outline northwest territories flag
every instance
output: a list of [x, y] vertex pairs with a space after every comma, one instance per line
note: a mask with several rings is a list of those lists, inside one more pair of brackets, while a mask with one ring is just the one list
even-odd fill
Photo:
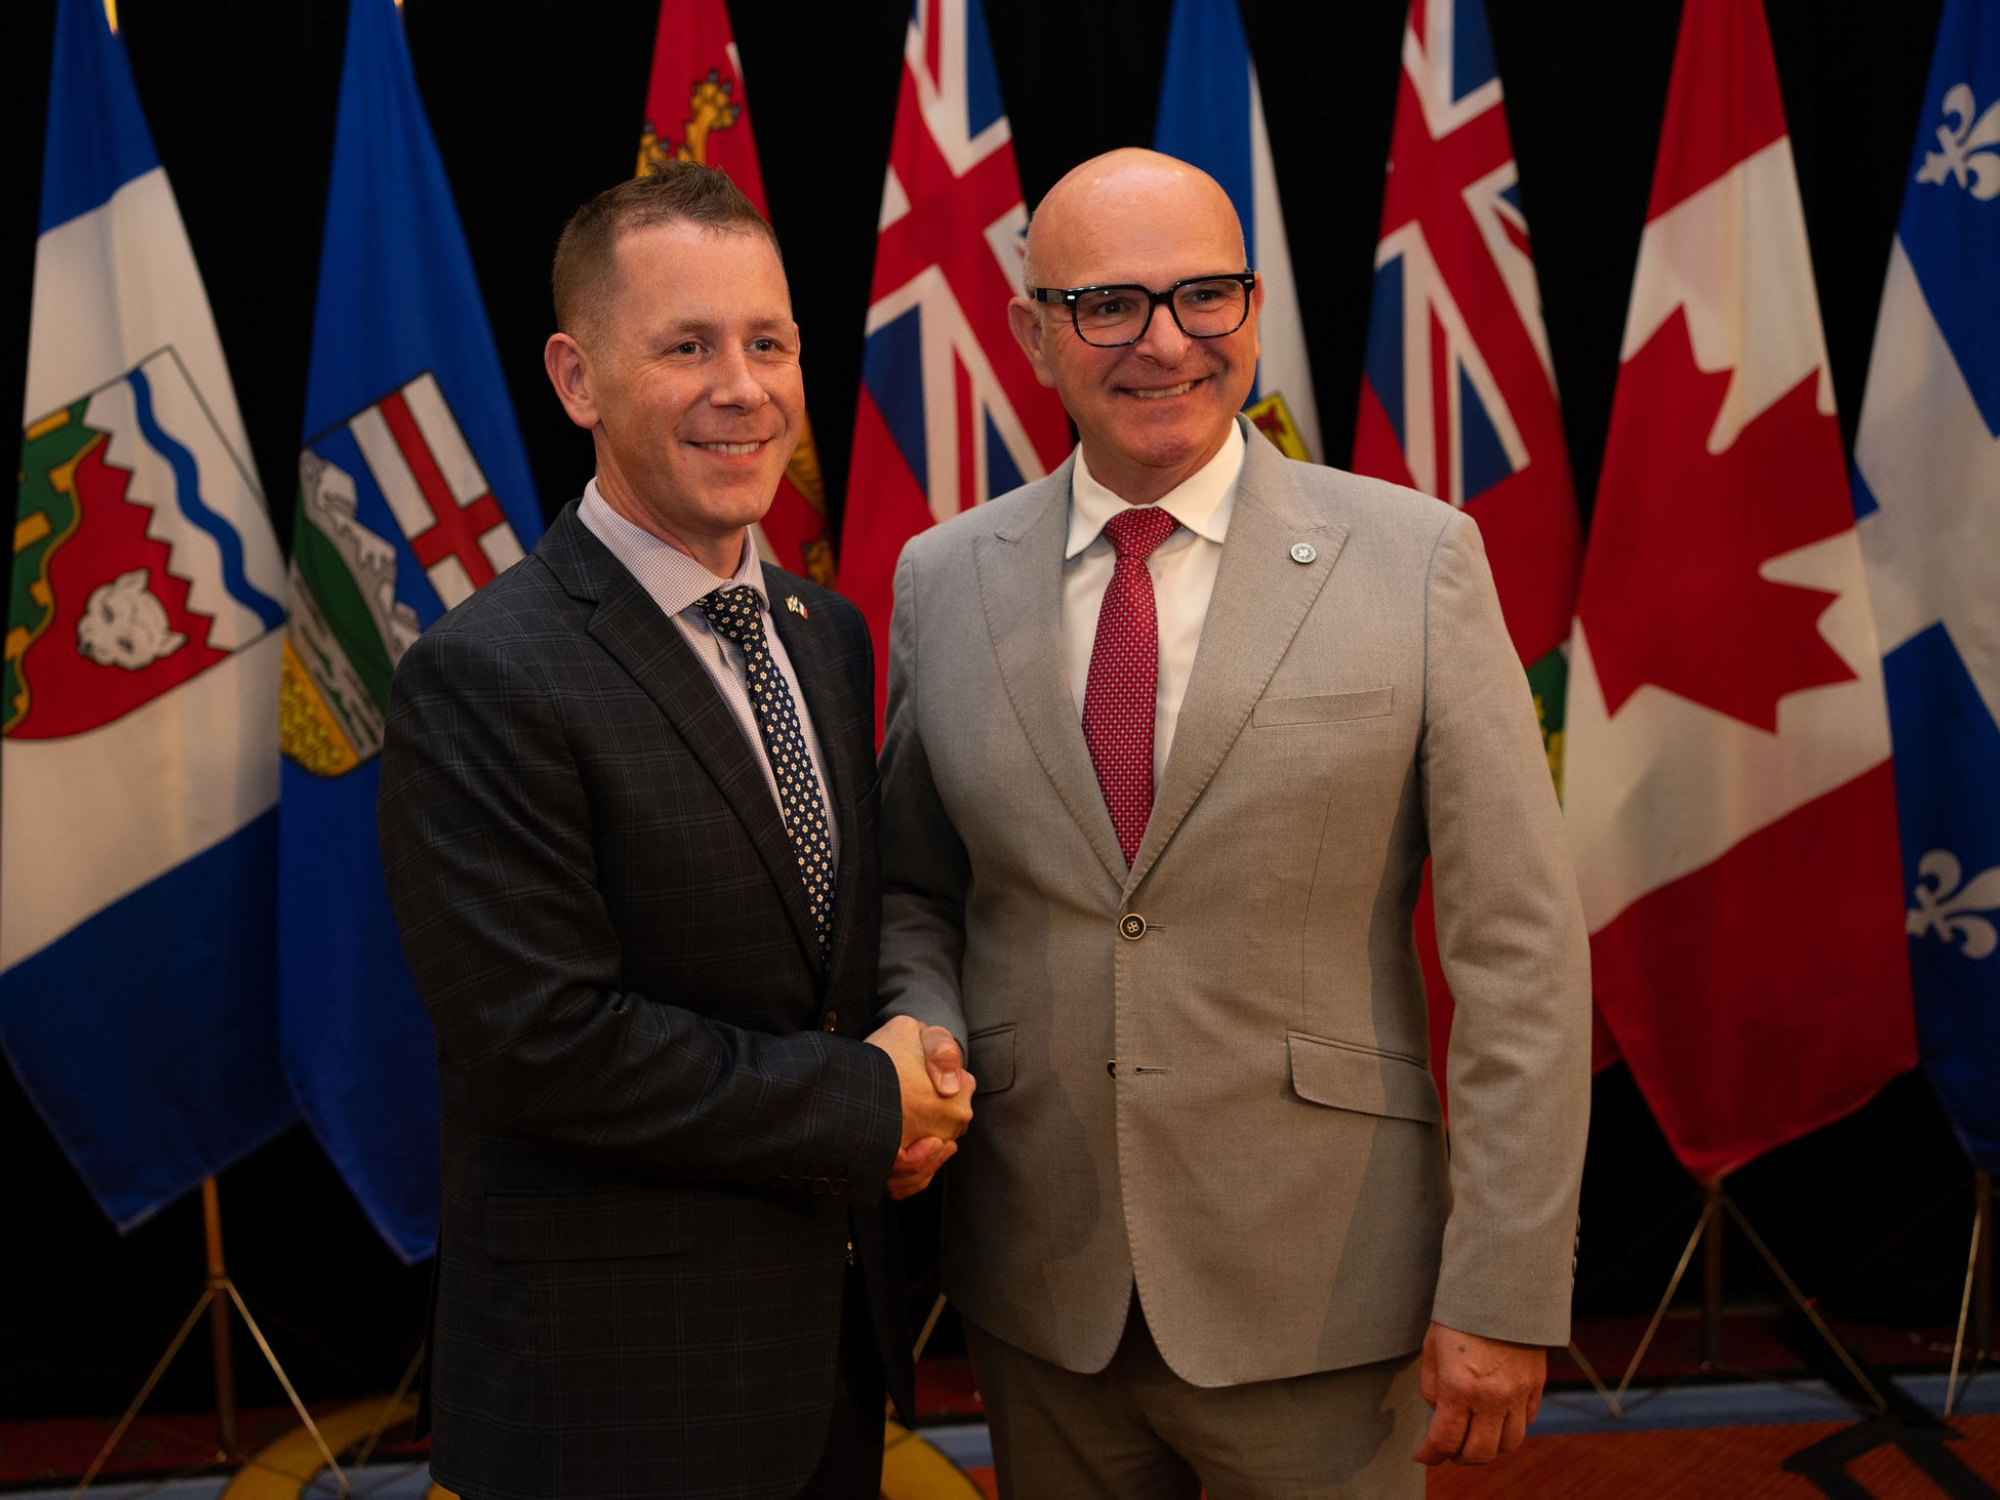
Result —
[[1969, 1155], [1986, 1172], [2000, 1170], [2000, 752], [2000, 553], [2000, 283], [2000, 11], [1980, 0], [1947, 0], [1892, 253], [1856, 442], [1853, 490], [1884, 666], [1890, 714], [1920, 1055]]
[[904, 64], [879, 224], [842, 537], [840, 588], [864, 610], [875, 644], [878, 714], [885, 692], [894, 567], [907, 539], [929, 526], [1050, 472], [1071, 448], [1067, 416], [1054, 392], [1041, 386], [1007, 327], [1007, 301], [1020, 292], [1027, 216], [980, 0], [916, 0], [906, 35]]
[[1248, 412], [1258, 428], [1292, 456], [1317, 461], [1323, 456], [1316, 405], [1260, 90], [1235, 0], [1176, 0], [1171, 23], [1154, 141], [1155, 149], [1199, 166], [1226, 188], [1243, 224], [1248, 261], [1264, 286], [1265, 300], [1259, 321], [1262, 351]]
[[284, 654], [280, 933], [281, 1005], [285, 1070], [310, 1125], [385, 1240], [408, 1262], [432, 1253], [438, 1209], [438, 1103], [431, 1030], [406, 964], [385, 895], [374, 821], [380, 745], [394, 664], [420, 630], [519, 558], [543, 528], [469, 255], [419, 97], [394, 0], [352, 0], [339, 106], [307, 400], [291, 577], [292, 621]]
[[59, 0], [31, 320], [19, 497], [0, 710], [0, 1037], [22, 1082], [108, 1216], [124, 1230], [264, 1141], [297, 1117], [277, 1067], [273, 890], [278, 786], [277, 705], [285, 577], [199, 272], [123, 58], [99, 0]]

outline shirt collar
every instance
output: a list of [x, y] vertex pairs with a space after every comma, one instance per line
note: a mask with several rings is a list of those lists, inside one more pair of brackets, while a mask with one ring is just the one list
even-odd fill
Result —
[[717, 589], [741, 584], [755, 589], [765, 610], [769, 610], [769, 599], [758, 554], [746, 533], [740, 562], [731, 578], [719, 578], [695, 559], [620, 515], [601, 495], [594, 478], [586, 485], [578, 510], [578, 518], [632, 574], [667, 615], [677, 615], [696, 605], [702, 597]]
[[[1241, 425], [1233, 420], [1224, 443], [1212, 459], [1156, 503], [1186, 529], [1218, 545], [1225, 541], [1245, 452]], [[1080, 446], [1073, 471], [1069, 532], [1064, 558], [1075, 558], [1094, 542], [1111, 516], [1127, 508], [1129, 504], [1091, 475]]]

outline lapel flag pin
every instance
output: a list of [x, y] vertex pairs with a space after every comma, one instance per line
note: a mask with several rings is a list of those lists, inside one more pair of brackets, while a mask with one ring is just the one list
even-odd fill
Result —
[[796, 595], [788, 595], [785, 602], [788, 609], [802, 618], [809, 618], [808, 611]]

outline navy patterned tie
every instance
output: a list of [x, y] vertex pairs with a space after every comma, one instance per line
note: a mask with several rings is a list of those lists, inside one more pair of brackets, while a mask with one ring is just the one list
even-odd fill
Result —
[[818, 781], [788, 683], [770, 653], [764, 631], [762, 597], [750, 586], [736, 585], [712, 591], [697, 602], [717, 634], [735, 643], [744, 654], [749, 692], [768, 759], [778, 787], [783, 822], [792, 843], [822, 954], [829, 945], [834, 888], [834, 872], [826, 814]]

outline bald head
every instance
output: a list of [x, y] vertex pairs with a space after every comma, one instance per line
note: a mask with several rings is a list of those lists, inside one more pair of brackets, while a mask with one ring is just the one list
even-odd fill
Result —
[[1143, 289], [1155, 299], [1141, 331], [1126, 344], [1087, 343], [1068, 304], [1017, 295], [1008, 306], [1009, 326], [1040, 381], [1056, 390], [1077, 428], [1089, 473], [1129, 503], [1145, 505], [1161, 498], [1222, 451], [1255, 378], [1263, 284], [1253, 283], [1243, 322], [1231, 332], [1189, 334], [1161, 295], [1182, 283], [1238, 276], [1247, 269], [1242, 228], [1228, 195], [1214, 179], [1190, 164], [1148, 150], [1122, 149], [1088, 160], [1063, 177], [1044, 197], [1031, 222], [1024, 269], [1027, 288], [1133, 287]]
[[1126, 254], [1173, 246], [1234, 244], [1225, 264], [1207, 269], [1234, 271], [1245, 267], [1244, 238], [1238, 217], [1226, 192], [1212, 177], [1189, 163], [1143, 148], [1121, 148], [1088, 160], [1071, 170], [1050, 189], [1036, 209], [1028, 231], [1024, 277], [1027, 285], [1073, 286], [1134, 280], [1128, 275], [1090, 270]]

